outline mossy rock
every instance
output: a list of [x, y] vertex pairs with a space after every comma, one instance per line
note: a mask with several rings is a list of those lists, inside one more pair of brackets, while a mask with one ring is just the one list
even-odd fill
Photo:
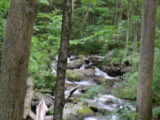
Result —
[[66, 75], [66, 76], [69, 80], [80, 81], [83, 77], [84, 75], [78, 71], [72, 70], [67, 70]]
[[80, 70], [75, 71], [77, 70], [72, 70], [68, 69], [66, 75], [67, 78], [72, 81], [72, 80], [75, 81], [79, 81], [83, 79], [87, 78], [90, 79], [88, 78], [92, 79], [90, 78], [94, 79], [91, 77], [93, 77], [95, 72], [94, 69], [90, 69]]
[[84, 120], [82, 119], [89, 116], [93, 116], [94, 114], [94, 113], [89, 107], [85, 107], [82, 109], [77, 111], [77, 113], [79, 120]]

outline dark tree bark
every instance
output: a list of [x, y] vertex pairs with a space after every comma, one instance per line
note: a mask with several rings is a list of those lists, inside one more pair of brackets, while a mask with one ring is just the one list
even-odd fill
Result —
[[140, 70], [138, 86], [137, 97], [138, 106], [139, 120], [151, 120], [152, 118], [152, 88], [153, 70], [154, 51], [155, 35], [156, 17], [157, 4], [157, 0], [145, 0], [144, 3], [144, 12], [142, 28], [142, 34], [141, 47], [141, 51], [140, 56], [141, 54], [140, 65]]
[[6, 35], [4, 44], [4, 48], [2, 57], [0, 79], [0, 119], [3, 120], [22, 120], [23, 118], [24, 100], [26, 88], [27, 71], [28, 67], [30, 48], [30, 44], [32, 33], [33, 24], [35, 16], [36, 1], [34, 0], [11, 0], [11, 3], [8, 18], [6, 31]]
[[59, 50], [59, 54], [57, 70], [57, 79], [55, 92], [54, 115], [54, 119], [57, 120], [62, 120], [63, 116], [63, 110], [65, 102], [64, 94], [64, 90], [65, 80], [67, 66], [68, 50], [70, 36], [71, 28], [71, 24], [72, 8], [72, 0], [65, 0], [63, 15], [62, 27], [61, 42], [60, 48]]

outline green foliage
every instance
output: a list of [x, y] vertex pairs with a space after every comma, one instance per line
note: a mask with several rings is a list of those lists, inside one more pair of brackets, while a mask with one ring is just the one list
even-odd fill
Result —
[[47, 0], [39, 0], [39, 3], [42, 4], [49, 5], [49, 1]]
[[1, 0], [0, 3], [0, 18], [5, 16], [7, 12], [9, 4], [9, 0]]
[[5, 31], [6, 19], [7, 9], [8, 11], [9, 0], [1, 0], [0, 3], [0, 27], [1, 25], [0, 30], [0, 59], [1, 61], [2, 51], [2, 46], [4, 39]]
[[59, 47], [60, 38], [61, 30], [61, 22], [62, 18], [61, 15], [58, 15], [59, 11], [53, 11], [55, 12], [47, 13], [39, 13], [37, 17], [36, 24], [34, 27], [35, 32], [32, 40], [32, 44], [30, 61], [29, 72], [34, 76], [37, 89], [38, 88], [42, 88], [40, 89], [47, 88], [52, 88], [54, 87], [55, 79], [51, 72], [51, 64], [57, 54]]
[[[137, 69], [139, 68], [140, 54], [137, 52], [129, 51], [129, 55], [125, 58], [125, 61], [129, 61], [132, 66], [132, 71], [125, 74], [123, 76], [124, 81], [122, 83], [119, 87], [114, 90], [114, 94], [121, 98], [135, 99], [136, 97], [137, 89], [138, 73], [139, 70]], [[116, 56], [111, 56], [115, 58], [113, 59], [116, 59]], [[110, 63], [114, 62], [112, 61], [114, 60], [110, 61], [108, 62]], [[121, 60], [119, 59], [118, 58], [120, 57], [118, 57], [117, 56], [117, 60]], [[115, 61], [116, 63], [119, 61]]]
[[105, 92], [107, 91], [105, 91], [106, 87], [105, 85], [98, 85], [96, 86], [90, 87], [84, 95], [84, 97], [89, 98], [93, 98], [97, 96], [101, 93], [101, 94]]
[[160, 106], [156, 106], [155, 108], [154, 106], [153, 112], [153, 116], [155, 120], [158, 120], [160, 116]]
[[94, 115], [94, 113], [90, 108], [86, 107], [85, 107], [82, 109], [77, 111], [78, 116], [80, 120], [81, 120], [85, 117]]
[[[4, 33], [6, 20], [0, 17], [0, 27], [1, 25], [0, 30], [0, 41], [5, 40], [4, 39]], [[1, 43], [2, 42], [0, 42], [0, 43]]]
[[0, 17], [0, 27], [1, 25], [0, 30], [0, 59], [1, 61], [2, 51], [2, 47], [4, 39], [4, 33], [5, 35], [4, 29], [5, 31], [5, 26], [6, 22], [5, 19], [4, 19]]
[[138, 76], [138, 72], [132, 71], [134, 72], [132, 72], [125, 74], [124, 79], [125, 77], [125, 81], [120, 85], [120, 88], [119, 86], [116, 90], [115, 88], [114, 94], [119, 97], [121, 98], [134, 99], [136, 98], [137, 84]]
[[98, 0], [81, 0], [82, 3], [89, 3], [96, 4]]
[[[115, 1], [107, 0], [97, 0], [96, 4], [89, 9], [89, 13], [88, 18], [86, 21], [86, 26], [85, 24], [83, 31], [82, 29], [78, 29], [76, 28], [81, 28], [82, 22], [84, 20], [86, 13], [86, 12], [88, 9], [88, 4], [83, 4], [80, 6], [76, 7], [75, 11], [74, 9], [73, 24], [73, 33], [72, 35], [76, 38], [80, 38], [88, 36], [88, 34], [93, 34], [91, 33], [98, 31], [96, 30], [103, 27], [101, 26], [110, 25], [118, 25], [116, 24], [124, 20], [127, 20], [127, 13], [128, 9], [129, 9], [132, 15], [131, 16], [132, 19], [132, 16], [140, 16], [141, 11], [141, 7], [138, 7], [142, 5], [142, 4], [141, 0], [137, 0], [130, 2], [128, 2], [128, 0]], [[82, 0], [88, 3], [89, 1], [92, 2], [92, 0]], [[134, 27], [138, 28], [140, 27], [136, 26]], [[131, 23], [130, 26], [132, 27]], [[127, 5], [129, 4], [130, 6]]]
[[159, 95], [160, 89], [159, 83], [160, 81], [160, 66], [159, 68], [160, 62], [160, 48], [157, 48], [155, 51], [155, 57], [154, 70], [154, 80], [153, 84], [154, 90], [156, 94], [158, 93]]
[[107, 51], [113, 47], [115, 43], [116, 44], [117, 44], [116, 39], [115, 41], [114, 36], [117, 30], [116, 26], [112, 25], [109, 26], [105, 26], [98, 30], [99, 31], [93, 32], [93, 34], [86, 37], [84, 37], [81, 39], [76, 39], [71, 41], [71, 51], [74, 55], [75, 52], [75, 54], [79, 53], [78, 54], [82, 53], [91, 54], [103, 54], [103, 55], [107, 53]]
[[[157, 20], [158, 22], [160, 19], [160, 6], [158, 6], [157, 13]], [[158, 23], [156, 24], [160, 25], [159, 21]]]
[[[135, 67], [133, 71], [126, 74], [124, 76], [125, 81], [122, 84], [115, 93], [120, 97], [125, 98], [129, 98], [133, 99], [136, 98], [137, 83], [138, 77], [138, 72], [139, 58], [138, 54], [132, 55], [128, 56], [126, 60], [132, 61], [131, 62], [134, 66]], [[160, 90], [159, 81], [160, 83], [160, 70], [159, 66], [160, 62], [160, 49], [158, 48], [155, 49], [155, 53], [154, 70], [154, 75], [153, 73], [154, 79], [153, 84], [154, 94], [159, 94]]]
[[40, 73], [37, 74], [39, 75], [34, 75], [35, 81], [34, 80], [35, 86], [38, 90], [39, 89], [46, 89], [53, 90], [55, 86], [56, 79], [55, 75], [54, 77], [52, 73], [51, 75], [51, 71], [48, 70], [47, 72], [44, 71]]
[[[112, 119], [112, 115], [119, 116], [121, 120], [136, 120], [137, 115], [136, 111], [132, 111], [124, 109], [120, 109], [119, 111], [105, 114], [107, 119], [108, 120]], [[108, 114], [108, 115], [107, 116], [107, 114]]]
[[126, 110], [122, 109], [124, 110], [121, 110], [117, 113], [120, 115], [121, 119], [126, 120], [135, 120], [135, 119], [137, 115], [136, 111], [132, 111]]
[[112, 51], [111, 50], [116, 52], [116, 56], [111, 58], [113, 62], [118, 62], [122, 60], [124, 55], [126, 42], [126, 32], [128, 28], [130, 33], [128, 45], [127, 56], [131, 54], [135, 54], [133, 52], [135, 49], [137, 53], [137, 50], [139, 50], [139, 43], [138, 39], [140, 38], [137, 38], [137, 40], [133, 41], [135, 39], [135, 35], [139, 30], [140, 22], [140, 18], [137, 16], [132, 16], [132, 17], [130, 20], [130, 24], [129, 26], [125, 25], [127, 24], [127, 21], [126, 20], [122, 20], [118, 25], [106, 25], [102, 26], [98, 24], [99, 25], [87, 25], [84, 33], [83, 34], [84, 37], [80, 39], [75, 39], [71, 41], [71, 48], [73, 55], [74, 53], [77, 54], [81, 53], [88, 54], [97, 54], [106, 55], [108, 51]]
[[106, 112], [104, 113], [107, 119], [108, 120], [112, 119], [113, 114], [115, 116], [120, 116], [118, 117], [122, 120], [136, 120], [137, 115], [136, 111], [132, 111], [125, 109], [121, 109], [115, 112], [109, 113]]
[[[158, 94], [159, 96], [160, 92], [160, 85], [159, 87], [160, 79], [160, 73], [159, 75], [160, 71], [160, 66], [159, 68], [160, 60], [160, 35], [159, 37], [160, 31], [160, 23], [158, 22], [157, 22], [156, 35], [156, 45], [155, 43], [156, 47], [155, 50], [155, 54], [154, 69], [154, 75], [153, 73], [154, 77], [153, 86], [155, 94]], [[157, 17], [157, 21], [158, 21], [160, 21], [160, 5], [158, 8]]]
[[109, 65], [112, 65], [116, 63], [117, 64], [121, 64], [122, 59], [124, 55], [124, 50], [123, 49], [119, 50], [118, 48], [115, 48], [107, 54], [106, 55], [104, 61], [103, 59], [101, 66], [100, 64], [101, 67]]
[[156, 44], [155, 44], [157, 48], [160, 48], [160, 23], [158, 21], [160, 21], [160, 5], [158, 8], [157, 17], [157, 22], [156, 35]]
[[79, 81], [83, 78], [83, 74], [78, 71], [73, 71], [75, 70], [71, 71], [73, 70], [69, 71], [69, 69], [66, 74], [66, 77], [70, 80]]

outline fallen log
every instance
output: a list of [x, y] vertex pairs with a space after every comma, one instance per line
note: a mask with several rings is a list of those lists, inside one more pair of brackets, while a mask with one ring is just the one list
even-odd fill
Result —
[[[80, 86], [81, 85], [78, 85], [76, 86], [70, 90], [66, 95], [65, 93], [65, 101], [67, 102], [69, 99]], [[55, 100], [55, 97], [53, 96], [50, 97], [54, 100]]]
[[77, 86], [71, 89], [68, 94], [65, 95], [65, 101], [67, 102], [69, 99], [80, 86], [81, 85], [77, 85]]
[[[24, 112], [23, 119], [26, 120], [27, 120], [28, 117], [32, 119], [33, 120], [53, 120], [53, 116], [46, 116], [46, 111], [47, 113], [48, 109], [43, 99], [40, 102], [37, 106], [36, 113], [36, 115], [31, 109], [31, 105], [34, 94], [34, 86], [32, 77], [29, 77], [27, 81], [27, 87], [25, 99], [24, 108]], [[65, 101], [67, 102], [69, 99], [80, 86], [81, 85], [78, 85], [76, 86], [69, 91], [65, 96]], [[55, 99], [54, 95], [52, 99]]]
[[37, 104], [36, 115], [36, 120], [45, 120], [46, 113], [48, 110], [48, 108], [43, 99], [42, 99], [38, 105]]

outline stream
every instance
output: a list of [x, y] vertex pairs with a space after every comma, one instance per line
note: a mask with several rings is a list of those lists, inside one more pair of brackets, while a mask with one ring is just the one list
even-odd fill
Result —
[[[79, 86], [77, 90], [73, 93], [72, 98], [72, 99], [77, 98], [75, 99], [79, 99], [80, 102], [74, 103], [68, 103], [65, 105], [64, 112], [64, 118], [68, 118], [66, 117], [70, 114], [77, 116], [77, 112], [78, 110], [83, 108], [83, 102], [87, 103], [90, 106], [95, 106], [98, 111], [104, 111], [109, 112], [111, 113], [110, 115], [106, 117], [107, 116], [97, 115], [98, 114], [92, 115], [84, 116], [83, 120], [121, 120], [119, 116], [116, 114], [111, 114], [114, 113], [115, 113], [122, 109], [133, 111], [137, 110], [135, 108], [130, 102], [120, 98], [118, 98], [111, 94], [100, 94], [92, 99], [84, 98], [83, 99], [83, 94], [85, 93], [84, 89], [89, 87], [93, 87], [103, 83], [106, 80], [113, 81], [113, 83], [112, 87], [116, 87], [116, 83], [120, 84], [119, 81], [120, 81], [120, 77], [114, 77], [110, 76], [105, 72], [96, 66], [95, 67], [92, 59], [91, 61], [91, 58], [84, 57], [84, 56], [79, 58], [76, 56], [72, 56], [68, 58], [68, 62], [69, 66], [68, 69], [73, 72], [79, 73], [83, 73], [85, 75], [83, 76], [82, 76], [81, 80], [71, 80], [68, 78], [66, 78], [66, 82], [65, 86], [66, 86], [65, 94], [68, 94], [70, 90], [77, 86]], [[52, 67], [53, 74], [56, 74], [56, 65], [54, 61]], [[96, 61], [101, 61], [104, 57], [102, 56], [95, 56]], [[104, 79], [99, 84], [96, 79], [97, 77], [99, 81], [99, 78]]]
[[[121, 117], [121, 116], [122, 115], [124, 110], [128, 112], [133, 112], [136, 110], [134, 105], [132, 105], [132, 101], [122, 99], [115, 96], [111, 90], [117, 90], [118, 86], [122, 84], [123, 78], [122, 80], [120, 74], [116, 75], [112, 76], [107, 74], [108, 69], [107, 67], [107, 71], [98, 65], [103, 61], [104, 57], [104, 56], [91, 55], [87, 56], [82, 55], [76, 56], [71, 55], [68, 59], [68, 65], [66, 73], [65, 86], [65, 96], [67, 100], [66, 105], [65, 103], [64, 110], [63, 119], [66, 120], [126, 120]], [[44, 101], [48, 109], [46, 116], [46, 120], [51, 120], [53, 119], [54, 97], [52, 91], [48, 92], [42, 91], [35, 91], [31, 103], [31, 110], [35, 115], [36, 113], [36, 109], [41, 100], [45, 100]], [[51, 67], [52, 67], [52, 72], [55, 77], [56, 75], [57, 67], [57, 60], [58, 59], [54, 60]], [[93, 89], [87, 94], [91, 94], [89, 98], [89, 96], [85, 96], [90, 89]], [[97, 91], [97, 87], [101, 87], [101, 91]], [[25, 120], [33, 120], [33, 119], [29, 117]], [[118, 69], [118, 71], [116, 71], [116, 74], [119, 72], [123, 73]], [[108, 72], [112, 73], [112, 70]]]

